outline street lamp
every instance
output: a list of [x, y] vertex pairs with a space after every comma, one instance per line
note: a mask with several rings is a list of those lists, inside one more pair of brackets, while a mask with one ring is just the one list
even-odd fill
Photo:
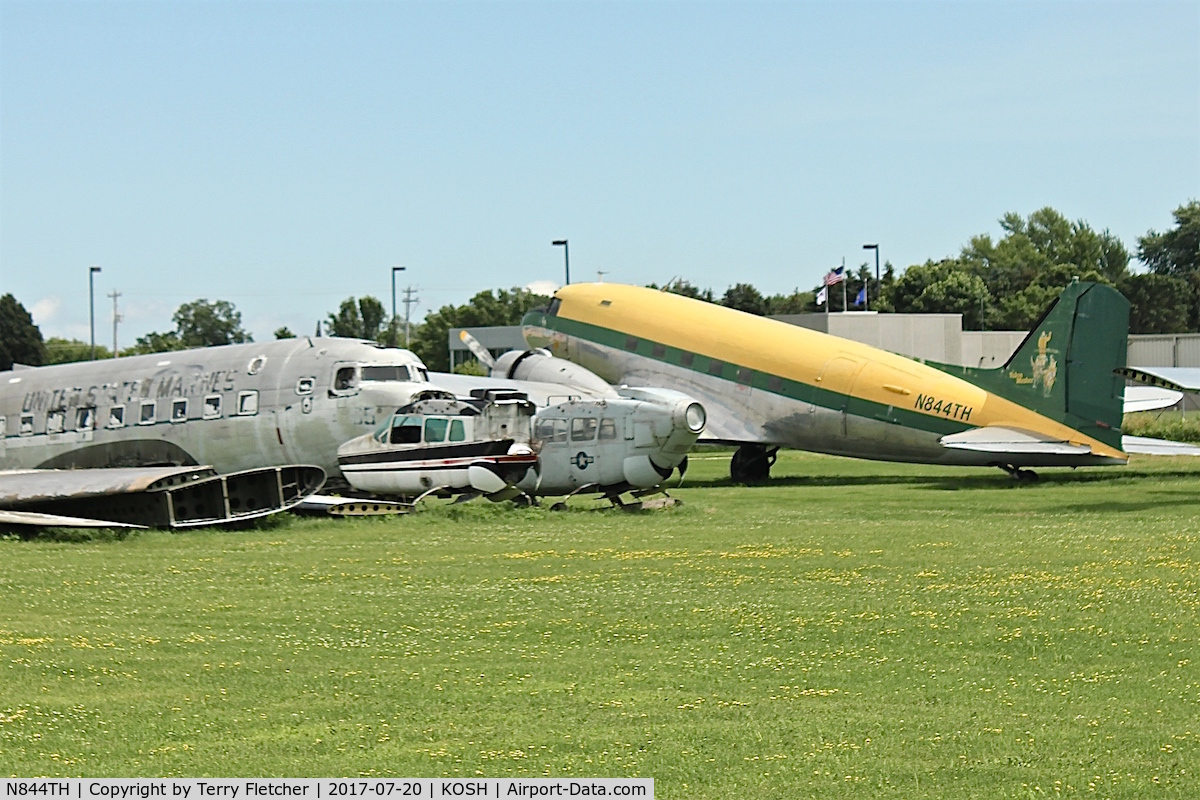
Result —
[[90, 340], [91, 344], [90, 359], [95, 360], [95, 352], [96, 348], [95, 343], [94, 314], [94, 275], [102, 270], [100, 266], [89, 266], [89, 306], [90, 328]]
[[863, 244], [863, 250], [875, 250], [876, 279], [877, 291], [881, 296], [880, 268], [879, 267], [879, 244]]
[[[390, 332], [394, 334], [396, 315], [396, 273], [407, 270], [405, 266], [393, 266], [391, 269], [392, 287], [392, 318], [389, 327], [391, 330]], [[394, 340], [394, 335], [392, 345], [395, 346], [397, 344]]]
[[567, 239], [551, 241], [553, 246], [564, 246], [565, 276], [565, 285], [569, 285], [570, 281], [569, 270], [569, 248]]

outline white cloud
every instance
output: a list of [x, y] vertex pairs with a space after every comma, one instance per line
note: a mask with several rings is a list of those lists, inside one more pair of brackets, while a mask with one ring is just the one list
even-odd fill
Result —
[[51, 295], [38, 300], [31, 308], [30, 313], [34, 321], [39, 327], [52, 321], [61, 305], [61, 298]]
[[559, 284], [548, 280], [537, 280], [526, 285], [525, 289], [535, 294], [550, 296], [560, 288]]

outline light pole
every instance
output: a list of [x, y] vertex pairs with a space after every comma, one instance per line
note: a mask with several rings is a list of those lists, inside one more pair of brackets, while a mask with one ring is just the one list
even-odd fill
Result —
[[392, 318], [389, 327], [393, 339], [392, 346], [398, 344], [395, 340], [396, 300], [396, 273], [407, 270], [405, 266], [394, 266], [391, 268], [392, 310]]
[[875, 265], [877, 292], [877, 300], [879, 299], [878, 295], [881, 295], [880, 269], [879, 266], [879, 248], [878, 244], [863, 244], [863, 250], [874, 250], [875, 254]]
[[570, 281], [569, 270], [569, 247], [567, 239], [551, 241], [553, 246], [564, 246], [565, 278], [565, 285], [569, 285]]
[[90, 356], [90, 360], [95, 360], [95, 339], [94, 316], [94, 275], [102, 270], [100, 266], [89, 266], [89, 307], [90, 329], [90, 341], [91, 345]]

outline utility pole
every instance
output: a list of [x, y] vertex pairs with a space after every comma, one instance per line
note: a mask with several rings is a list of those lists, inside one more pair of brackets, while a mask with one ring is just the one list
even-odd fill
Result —
[[90, 355], [90, 360], [95, 360], [95, 336], [94, 303], [94, 275], [102, 270], [100, 266], [89, 266], [89, 309], [90, 331], [90, 342], [91, 346]]
[[565, 239], [551, 241], [553, 246], [562, 246], [564, 250], [565, 281], [564, 285], [570, 285], [569, 260], [569, 240]]
[[419, 299], [416, 295], [416, 290], [410, 285], [404, 289], [404, 296], [403, 303], [405, 307], [405, 347], [409, 348], [410, 326], [410, 318], [411, 308], [415, 306]]
[[112, 299], [113, 303], [112, 326], [113, 324], [113, 358], [119, 357], [118, 342], [118, 323], [123, 319], [119, 313], [118, 308], [118, 298], [122, 295], [114, 289], [108, 296]]

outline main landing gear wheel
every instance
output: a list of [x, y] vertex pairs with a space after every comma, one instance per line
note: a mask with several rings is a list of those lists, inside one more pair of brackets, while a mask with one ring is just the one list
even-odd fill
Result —
[[1032, 483], [1039, 481], [1039, 476], [1035, 471], [1027, 469], [1023, 469], [1009, 465], [1001, 465], [1001, 468], [1005, 471], [1015, 480], [1022, 483]]
[[730, 472], [732, 480], [739, 483], [761, 483], [769, 479], [770, 470], [777, 459], [778, 447], [770, 447], [763, 445], [747, 444], [741, 446], [735, 451], [730, 464]]

